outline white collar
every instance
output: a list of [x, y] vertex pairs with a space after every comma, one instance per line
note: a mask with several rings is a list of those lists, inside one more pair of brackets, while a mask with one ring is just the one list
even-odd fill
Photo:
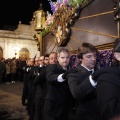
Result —
[[39, 67], [42, 67], [44, 65], [39, 65]]
[[92, 71], [93, 74], [94, 70], [95, 69], [91, 69], [91, 70], [87, 68], [87, 67], [82, 64], [80, 65], [85, 68], [89, 71]]

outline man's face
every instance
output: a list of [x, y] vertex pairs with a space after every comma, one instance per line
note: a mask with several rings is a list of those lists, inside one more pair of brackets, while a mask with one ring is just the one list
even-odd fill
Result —
[[32, 67], [34, 64], [34, 59], [30, 59], [28, 65], [29, 63]]
[[57, 54], [53, 53], [52, 52], [49, 56], [49, 64], [56, 64], [58, 62], [57, 58]]
[[38, 63], [39, 58], [35, 58], [35, 66], [36, 66], [40, 65]]
[[89, 53], [83, 54], [83, 58], [81, 59], [80, 59], [82, 63], [80, 63], [89, 69], [93, 69], [95, 67], [96, 61], [96, 52], [91, 52]]
[[44, 65], [44, 56], [41, 56], [39, 59], [38, 63], [40, 64], [38, 65]]
[[65, 52], [61, 52], [58, 57], [58, 61], [61, 66], [63, 67], [67, 67], [69, 63], [69, 57], [70, 59], [69, 54], [70, 53]]
[[26, 64], [32, 66], [34, 65], [34, 59], [30, 59], [26, 61]]
[[120, 61], [120, 52], [115, 52], [114, 55], [117, 60]]
[[48, 65], [49, 63], [49, 57], [45, 57], [44, 62], [45, 65]]

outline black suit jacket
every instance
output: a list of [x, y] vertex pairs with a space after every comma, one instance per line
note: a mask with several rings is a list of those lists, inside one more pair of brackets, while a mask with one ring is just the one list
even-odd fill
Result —
[[34, 80], [34, 85], [37, 87], [35, 95], [35, 104], [39, 105], [43, 105], [44, 103], [45, 96], [46, 92], [46, 66], [44, 66], [40, 68], [39, 75], [36, 76]]
[[107, 67], [103, 69], [105, 72], [101, 74], [98, 78], [98, 83], [96, 88], [97, 92], [97, 103], [100, 115], [101, 120], [109, 120], [113, 118], [118, 115], [120, 116], [120, 65], [118, 66]]
[[80, 65], [78, 65], [78, 72], [69, 74], [68, 76], [68, 80], [69, 88], [73, 96], [76, 101], [77, 106], [76, 107], [76, 120], [96, 120], [96, 99], [95, 86], [94, 88], [90, 82], [89, 77], [89, 76], [91, 73], [86, 69]]
[[67, 120], [68, 112], [70, 106], [69, 102], [70, 102], [72, 96], [71, 96], [68, 85], [67, 81], [62, 82], [58, 82], [57, 79], [57, 77], [61, 74], [65, 72], [65, 70], [58, 64], [49, 64], [46, 69], [47, 86], [47, 91], [45, 99], [45, 110], [44, 108], [45, 116], [46, 117], [45, 120], [46, 120], [46, 118], [50, 118], [56, 120]]
[[29, 90], [28, 89], [28, 77], [29, 71], [27, 71], [27, 68], [30, 68], [30, 66], [25, 66], [24, 68], [23, 66], [24, 74], [24, 82], [22, 96], [22, 103], [25, 103], [26, 98], [27, 100]]

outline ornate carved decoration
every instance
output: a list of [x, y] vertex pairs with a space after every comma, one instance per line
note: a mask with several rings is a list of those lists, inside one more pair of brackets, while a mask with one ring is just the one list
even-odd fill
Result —
[[54, 13], [54, 19], [53, 23], [50, 28], [50, 32], [55, 36], [55, 44], [58, 46], [66, 46], [66, 45], [69, 41], [71, 33], [71, 29], [70, 27], [74, 25], [75, 20], [79, 18], [81, 10], [86, 6], [92, 2], [93, 1], [95, 0], [87, 0], [85, 3], [84, 1], [82, 5], [78, 5], [78, 3], [76, 6], [72, 7], [68, 5], [61, 5]]
[[71, 32], [70, 27], [73, 23], [73, 19], [75, 15], [74, 16], [74, 12], [77, 8], [78, 7], [73, 8], [67, 7], [69, 6], [64, 6], [62, 5], [54, 14], [54, 24], [52, 25], [50, 29], [51, 31], [55, 36], [56, 37], [55, 42], [57, 46], [65, 46], [66, 44], [69, 40], [70, 34]]
[[117, 22], [119, 20], [120, 22], [120, 0], [114, 0], [114, 11], [115, 15], [114, 13], [114, 18]]

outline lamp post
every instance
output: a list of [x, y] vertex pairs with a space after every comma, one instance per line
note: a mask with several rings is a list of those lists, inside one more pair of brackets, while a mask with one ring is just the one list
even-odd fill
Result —
[[20, 50], [18, 46], [16, 44], [13, 48], [13, 49], [15, 53], [15, 58], [16, 58], [18, 50], [19, 51]]
[[46, 14], [45, 13], [43, 10], [42, 5], [40, 5], [40, 8], [36, 11], [34, 12], [33, 17], [35, 22], [34, 25], [35, 23], [34, 28], [37, 33], [36, 34], [36, 35], [38, 42], [37, 46], [40, 47], [38, 49], [40, 52], [40, 56], [44, 55], [43, 54], [43, 45], [42, 34], [40, 34], [41, 32], [45, 27]]

